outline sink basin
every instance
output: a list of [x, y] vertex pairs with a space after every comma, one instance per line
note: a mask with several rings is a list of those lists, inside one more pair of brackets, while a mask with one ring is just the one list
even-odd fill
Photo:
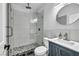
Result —
[[70, 44], [75, 45], [79, 45], [79, 43], [74, 41], [69, 41]]
[[73, 46], [72, 45], [74, 46], [79, 45], [79, 43], [74, 41], [70, 41], [72, 40], [68, 41], [64, 40], [65, 41], [67, 41], [63, 43]]
[[76, 43], [72, 41], [68, 41], [70, 42], [67, 44], [73, 45], [77, 44]]
[[78, 45], [79, 43], [78, 43], [74, 41], [70, 41], [58, 39], [55, 40], [55, 41], [63, 43], [61, 44], [73, 45]]

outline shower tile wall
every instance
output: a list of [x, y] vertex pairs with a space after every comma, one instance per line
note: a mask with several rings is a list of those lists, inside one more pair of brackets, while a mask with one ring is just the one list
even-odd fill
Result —
[[[10, 51], [11, 53], [10, 54], [13, 55], [14, 53], [13, 53], [14, 51], [13, 49], [16, 48], [16, 47], [19, 48], [20, 47], [24, 48], [20, 50], [23, 50], [21, 52], [25, 50], [26, 51], [25, 49], [27, 48], [26, 46], [27, 46], [33, 43], [36, 43], [36, 39], [33, 38], [33, 39], [31, 39], [29, 34], [30, 34], [30, 18], [31, 18], [30, 16], [28, 17], [28, 15], [26, 13], [23, 13], [24, 12], [18, 11], [18, 10], [12, 9], [13, 12], [10, 13], [12, 14], [11, 16], [12, 16], [13, 18], [9, 20], [9, 25], [13, 27], [13, 36], [9, 38], [10, 40], [9, 40], [9, 43], [10, 43], [11, 47], [10, 48], [13, 51]], [[15, 52], [19, 50], [17, 48]], [[32, 48], [33, 47], [34, 48], [34, 46], [31, 47], [29, 47]], [[23, 46], [23, 47], [22, 46]]]
[[[9, 20], [10, 24], [11, 27], [12, 25], [13, 29], [13, 37], [11, 37], [9, 43], [10, 41], [11, 49], [10, 53], [11, 52], [10, 54], [12, 55], [16, 53], [15, 52], [17, 53], [20, 52], [28, 50], [27, 49], [26, 45], [27, 46], [30, 46], [32, 43], [35, 44], [28, 48], [32, 49], [32, 47], [35, 48], [36, 46], [33, 46], [36, 44], [38, 46], [41, 45], [42, 45], [43, 35], [43, 23], [42, 18], [40, 14], [37, 15], [38, 19], [38, 20], [37, 24], [32, 24], [31, 25], [30, 20], [34, 18], [31, 18], [35, 16], [35, 14], [31, 14], [28, 18], [28, 15], [27, 14], [22, 12], [15, 9], [12, 9], [11, 15], [13, 18]], [[31, 29], [34, 29], [34, 31], [32, 31], [33, 32], [35, 33], [31, 33], [31, 31]], [[38, 28], [40, 28], [40, 31], [38, 31]], [[16, 48], [17, 46], [17, 50]], [[20, 47], [22, 48], [19, 48]]]
[[[17, 10], [12, 10], [14, 11], [14, 15], [13, 22], [14, 20], [13, 27], [13, 36], [14, 38], [9, 40], [12, 40], [9, 42], [13, 42], [9, 44], [13, 45], [12, 46], [12, 48], [21, 46], [25, 45], [29, 45], [29, 44], [37, 42], [36, 41], [36, 39], [31, 39], [29, 33], [30, 35], [30, 17], [31, 19], [30, 15], [28, 18], [28, 15], [22, 12]], [[10, 19], [10, 21], [11, 21], [11, 20]], [[11, 26], [11, 25], [10, 24], [10, 26]]]

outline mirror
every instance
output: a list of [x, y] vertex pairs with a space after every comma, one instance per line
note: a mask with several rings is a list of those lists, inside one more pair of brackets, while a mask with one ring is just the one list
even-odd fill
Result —
[[[74, 23], [79, 19], [79, 4], [75, 3], [71, 3], [71, 4], [64, 5], [59, 11], [58, 9], [58, 12], [56, 16], [56, 20], [59, 24], [66, 25]], [[59, 5], [59, 7], [60, 7], [60, 6]]]

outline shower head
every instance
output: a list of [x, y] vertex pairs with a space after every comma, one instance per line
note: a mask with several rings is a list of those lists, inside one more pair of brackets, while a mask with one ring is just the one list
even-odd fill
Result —
[[26, 8], [27, 9], [32, 9], [31, 6], [30, 7], [28, 2]]

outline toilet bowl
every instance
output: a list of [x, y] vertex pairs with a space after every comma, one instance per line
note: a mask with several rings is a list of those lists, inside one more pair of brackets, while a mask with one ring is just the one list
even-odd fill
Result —
[[40, 46], [36, 48], [34, 52], [35, 52], [35, 56], [46, 56], [47, 55], [47, 51], [48, 51], [46, 47], [44, 46]]
[[35, 56], [47, 56], [48, 54], [48, 42], [44, 37], [43, 42], [45, 46], [40, 46], [36, 48], [35, 48], [34, 52]]

